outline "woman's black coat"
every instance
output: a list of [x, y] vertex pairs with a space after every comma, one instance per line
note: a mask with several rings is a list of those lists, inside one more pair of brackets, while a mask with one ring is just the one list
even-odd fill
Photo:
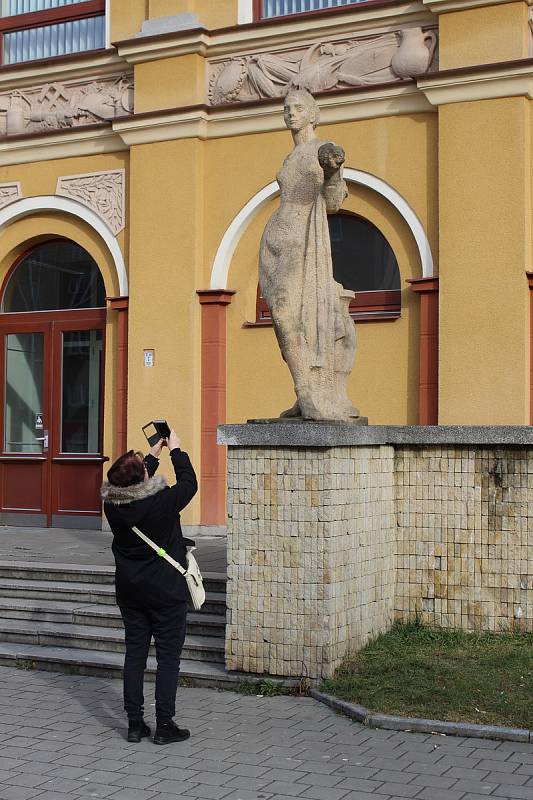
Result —
[[153, 476], [160, 462], [150, 454], [145, 460], [149, 478], [141, 483], [125, 487], [119, 487], [106, 482], [101, 486], [105, 513], [113, 533], [113, 549], [116, 565], [116, 598], [119, 606], [142, 608], [157, 608], [185, 601], [189, 598], [186, 582], [182, 575], [163, 558], [159, 556], [132, 531], [132, 525], [136, 527], [186, 568], [186, 549], [181, 529], [179, 512], [190, 502], [197, 490], [197, 482], [194, 470], [187, 454], [176, 447], [170, 454], [176, 477], [176, 485], [169, 487], [162, 476]]

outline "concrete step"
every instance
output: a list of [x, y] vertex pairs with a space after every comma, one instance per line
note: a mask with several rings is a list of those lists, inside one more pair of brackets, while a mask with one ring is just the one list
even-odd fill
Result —
[[[15, 597], [37, 600], [59, 600], [64, 602], [109, 605], [115, 605], [115, 595], [114, 584], [101, 584], [73, 582], [55, 582], [51, 580], [29, 580], [25, 578], [5, 578], [0, 578], [0, 598]], [[206, 590], [206, 601], [202, 609], [202, 613], [213, 614], [225, 614], [226, 602], [226, 592], [215, 592]]]
[[[38, 624], [42, 622], [69, 623], [79, 625], [99, 626], [122, 629], [122, 621], [119, 609], [116, 605], [74, 603], [67, 601], [36, 599], [28, 599], [17, 597], [0, 598], [0, 619], [25, 620]], [[225, 637], [225, 614], [207, 614], [203, 610], [199, 612], [189, 611], [187, 618], [187, 631], [192, 634], [216, 637]]]
[[[68, 623], [41, 622], [37, 625], [32, 621], [16, 619], [1, 619], [0, 624], [0, 642], [26, 644], [45, 647], [53, 647], [112, 652], [123, 654], [125, 650], [123, 629], [99, 626], [79, 625]], [[207, 662], [224, 663], [224, 640], [218, 637], [187, 635], [183, 650], [183, 658], [189, 660], [199, 660]], [[155, 651], [152, 645], [149, 654], [154, 655]]]
[[[60, 564], [41, 562], [28, 562], [0, 560], [0, 580], [5, 579], [10, 580], [17, 579], [43, 581], [49, 581], [55, 584], [62, 583], [113, 585], [115, 571], [114, 566], [107, 566]], [[206, 591], [218, 593], [224, 593], [226, 588], [226, 577], [223, 573], [202, 572]]]
[[[0, 642], [0, 664], [25, 669], [35, 669], [83, 675], [92, 675], [100, 677], [121, 677], [123, 670], [123, 655], [119, 653], [63, 647], [47, 647], [22, 643]], [[180, 664], [180, 682], [186, 685], [229, 688], [236, 685], [245, 676], [226, 672], [222, 663], [194, 661], [183, 658]], [[154, 657], [149, 657], [145, 676], [149, 680], [155, 680], [156, 663]]]

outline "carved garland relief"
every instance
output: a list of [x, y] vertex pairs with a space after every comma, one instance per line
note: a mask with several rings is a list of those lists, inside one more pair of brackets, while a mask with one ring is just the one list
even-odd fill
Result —
[[209, 101], [212, 105], [284, 96], [291, 85], [312, 92], [326, 91], [345, 87], [370, 85], [412, 78], [426, 72], [435, 61], [438, 40], [436, 30], [411, 27], [388, 33], [334, 41], [312, 43], [293, 49], [259, 53], [214, 60], [209, 65]]
[[64, 82], [54, 82], [21, 90], [0, 93], [0, 137], [29, 133], [39, 133], [53, 129], [69, 128], [106, 121], [133, 111], [133, 75], [122, 74], [98, 79], [88, 79]]
[[125, 227], [125, 169], [114, 170], [67, 176], [58, 179], [56, 193], [63, 196], [76, 200], [96, 212], [108, 226], [115, 236]]
[[11, 203], [17, 200], [22, 196], [21, 185], [19, 182], [13, 182], [9, 183], [0, 183], [0, 209]]

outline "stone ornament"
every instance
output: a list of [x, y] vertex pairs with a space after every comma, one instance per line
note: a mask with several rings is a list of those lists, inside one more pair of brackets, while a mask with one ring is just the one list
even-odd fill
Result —
[[0, 183], [0, 209], [21, 198], [22, 194], [21, 189], [21, 184], [18, 182], [13, 182], [9, 183]]
[[57, 183], [56, 194], [70, 198], [80, 202], [98, 214], [111, 230], [115, 236], [125, 228], [125, 169], [106, 171], [66, 176], [59, 178]]
[[311, 94], [304, 89], [292, 89], [285, 98], [284, 119], [293, 137], [294, 149], [286, 158], [277, 176], [280, 189], [280, 206], [267, 223], [260, 243], [259, 280], [262, 294], [270, 310], [277, 340], [294, 382], [296, 402], [280, 416], [309, 420], [332, 420], [357, 421], [360, 413], [353, 406], [347, 395], [347, 380], [351, 372], [356, 350], [355, 327], [348, 310], [349, 301], [355, 295], [334, 281], [327, 214], [337, 212], [347, 195], [346, 185], [342, 177], [343, 149], [331, 142], [322, 142], [316, 137], [315, 128], [318, 122], [318, 108]]
[[112, 120], [116, 117], [133, 112], [133, 76], [122, 74], [103, 78], [48, 83], [40, 86], [0, 93], [0, 137], [31, 133], [40, 133], [50, 130], [75, 127]]
[[413, 27], [388, 33], [347, 40], [311, 43], [292, 49], [238, 56], [212, 61], [209, 65], [209, 103], [215, 105], [284, 96], [290, 87], [304, 88], [312, 93], [350, 87], [386, 83], [422, 74], [428, 70], [435, 57], [438, 39], [436, 31]]

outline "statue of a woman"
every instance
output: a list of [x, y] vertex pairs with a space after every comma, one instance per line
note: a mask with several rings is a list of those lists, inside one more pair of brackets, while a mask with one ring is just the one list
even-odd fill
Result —
[[284, 120], [293, 137], [295, 148], [286, 158], [277, 177], [280, 188], [280, 206], [267, 223], [260, 245], [259, 273], [261, 292], [269, 307], [280, 349], [293, 377], [297, 399], [293, 407], [282, 413], [281, 417], [300, 417], [313, 420], [333, 419], [348, 420], [360, 417], [358, 412], [352, 405], [347, 394], [347, 380], [352, 368], [355, 354], [355, 327], [348, 310], [349, 302], [354, 295], [335, 281], [333, 275], [327, 214], [338, 211], [348, 193], [341, 172], [345, 151], [331, 142], [324, 143], [316, 137], [315, 128], [318, 122], [318, 108], [311, 94], [305, 89], [291, 89], [286, 97], [284, 107]]

